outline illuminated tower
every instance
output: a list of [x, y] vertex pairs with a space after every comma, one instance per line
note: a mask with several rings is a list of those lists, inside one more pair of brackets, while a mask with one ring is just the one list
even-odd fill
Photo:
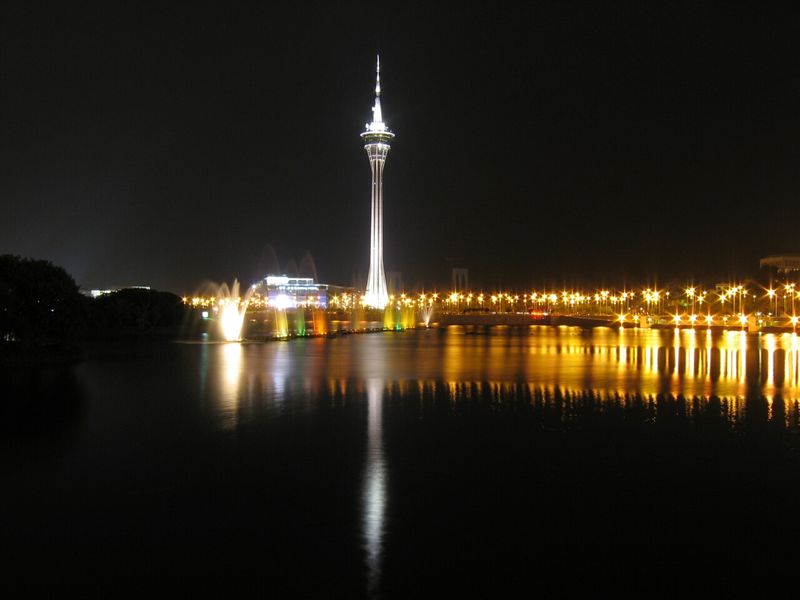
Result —
[[388, 295], [384, 268], [383, 253], [383, 171], [391, 141], [394, 135], [383, 121], [380, 100], [380, 66], [378, 57], [377, 61], [375, 99], [372, 122], [366, 124], [366, 131], [360, 134], [364, 141], [372, 172], [371, 205], [370, 266], [366, 289], [366, 306], [384, 308], [388, 302]]

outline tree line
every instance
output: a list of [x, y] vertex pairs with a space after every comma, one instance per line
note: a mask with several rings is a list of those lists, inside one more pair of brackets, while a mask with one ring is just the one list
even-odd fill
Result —
[[73, 343], [79, 340], [138, 335], [175, 335], [191, 324], [192, 312], [177, 295], [167, 292], [143, 289], [124, 289], [93, 298], [83, 295], [73, 278], [65, 269], [46, 260], [39, 260], [7, 254], [0, 256], [0, 344], [8, 349], [16, 347], [31, 348]]

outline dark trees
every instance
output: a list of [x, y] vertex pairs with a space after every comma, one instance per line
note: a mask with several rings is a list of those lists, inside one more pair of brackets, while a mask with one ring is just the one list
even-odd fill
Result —
[[190, 311], [182, 302], [181, 298], [171, 293], [138, 288], [127, 288], [100, 296], [93, 301], [92, 312], [92, 327], [98, 334], [131, 334], [176, 333], [185, 323]]
[[85, 328], [88, 302], [79, 292], [79, 288], [73, 279], [64, 269], [44, 260], [38, 260], [11, 255], [0, 255], [0, 342], [17, 342], [25, 346], [38, 346], [64, 342], [74, 339]]

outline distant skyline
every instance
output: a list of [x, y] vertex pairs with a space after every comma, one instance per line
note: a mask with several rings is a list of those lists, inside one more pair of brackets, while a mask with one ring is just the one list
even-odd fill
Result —
[[403, 133], [392, 147], [384, 191], [384, 258], [386, 272], [400, 271], [407, 286], [448, 283], [451, 267], [469, 268], [471, 282], [489, 288], [581, 282], [616, 284], [680, 278], [711, 280], [757, 272], [759, 257], [800, 251], [800, 57], [795, 49], [800, 9], [756, 4], [549, 3], [523, 7], [388, 5], [378, 8], [230, 6], [225, 3], [146, 5], [99, 3], [93, 6], [0, 6], [0, 251], [50, 260], [66, 268], [82, 286], [143, 285], [188, 294], [205, 280], [249, 282], [277, 266], [313, 261], [322, 281], [346, 285], [365, 281], [369, 257], [369, 169], [359, 134], [371, 115], [375, 55], [380, 52], [383, 114], [392, 129]]

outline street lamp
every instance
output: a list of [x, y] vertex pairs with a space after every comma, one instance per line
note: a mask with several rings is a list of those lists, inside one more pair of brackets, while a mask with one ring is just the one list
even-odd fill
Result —
[[770, 287], [767, 291], [767, 295], [770, 301], [770, 309], [772, 306], [773, 301], [775, 306], [774, 312], [776, 317], [777, 315], [777, 295], [775, 290], [771, 288]]
[[691, 312], [694, 313], [695, 301], [695, 296], [696, 290], [693, 286], [686, 289], [685, 292], [687, 296], [687, 297], [691, 298]]

